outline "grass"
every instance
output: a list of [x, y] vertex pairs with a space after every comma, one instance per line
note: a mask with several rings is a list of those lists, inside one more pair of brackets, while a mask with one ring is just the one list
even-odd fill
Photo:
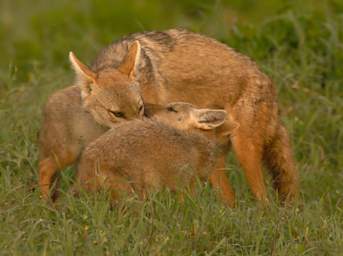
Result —
[[[55, 1], [12, 1], [2, 0], [0, 4], [0, 156], [0, 255], [343, 255], [343, 153], [343, 100], [343, 4], [339, 1], [283, 1], [279, 0], [261, 1], [165, 1]], [[291, 134], [301, 180], [301, 196], [299, 202], [292, 208], [281, 208], [274, 199], [270, 206], [264, 209], [259, 207], [251, 196], [241, 171], [231, 154], [228, 159], [229, 174], [237, 194], [238, 204], [237, 209], [227, 209], [218, 201], [209, 187], [199, 187], [199, 195], [195, 198], [187, 197], [184, 203], [180, 204], [175, 196], [167, 192], [158, 193], [145, 203], [129, 197], [111, 210], [105, 195], [83, 196], [79, 199], [69, 196], [66, 191], [72, 181], [73, 169], [63, 173], [62, 187], [64, 192], [60, 203], [54, 207], [41, 201], [37, 184], [37, 138], [41, 117], [41, 108], [48, 95], [72, 82], [72, 72], [69, 67], [67, 53], [72, 49], [84, 60], [90, 61], [101, 48], [119, 37], [131, 32], [154, 29], [163, 29], [176, 26], [182, 26], [210, 35], [251, 56], [274, 81], [278, 90], [280, 106], [284, 122]]]

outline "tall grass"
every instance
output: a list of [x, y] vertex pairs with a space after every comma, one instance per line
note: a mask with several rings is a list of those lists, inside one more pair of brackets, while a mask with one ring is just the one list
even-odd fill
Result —
[[[263, 1], [156, 1], [76, 1], [58, 0], [14, 1], [2, 0], [0, 4], [0, 249], [0, 255], [228, 255], [342, 255], [343, 247], [343, 153], [342, 83], [343, 77], [343, 5], [341, 1], [283, 1], [279, 0]], [[187, 197], [184, 203], [180, 204], [175, 196], [167, 192], [158, 193], [145, 203], [129, 197], [111, 209], [105, 195], [85, 195], [78, 199], [70, 197], [67, 192], [73, 176], [73, 168], [63, 174], [62, 198], [56, 207], [41, 202], [37, 185], [37, 138], [41, 117], [41, 107], [50, 93], [71, 83], [72, 77], [67, 58], [68, 51], [73, 50], [89, 63], [101, 48], [127, 33], [153, 29], [164, 29], [177, 26], [184, 26], [195, 31], [210, 35], [252, 57], [274, 81], [277, 88], [283, 120], [292, 136], [295, 155], [301, 178], [301, 196], [299, 202], [292, 208], [281, 208], [274, 199], [270, 206], [264, 209], [258, 207], [251, 196], [241, 171], [232, 155], [228, 157], [228, 171], [237, 195], [238, 209], [226, 209], [216, 198], [212, 190], [207, 186], [198, 188], [199, 192], [196, 198]]]

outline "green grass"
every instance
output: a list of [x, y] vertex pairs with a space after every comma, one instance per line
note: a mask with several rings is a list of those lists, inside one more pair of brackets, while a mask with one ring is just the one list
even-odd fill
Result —
[[[194, 0], [180, 1], [78, 1], [56, 0], [17, 1], [1, 0], [0, 6], [0, 255], [289, 255], [343, 255], [343, 99], [343, 2], [338, 0], [324, 1], [283, 1], [279, 0], [261, 1], [198, 1]], [[291, 134], [301, 180], [301, 194], [299, 202], [292, 208], [282, 208], [273, 199], [270, 206], [264, 209], [258, 206], [251, 196], [241, 171], [231, 154], [228, 159], [229, 174], [237, 194], [238, 205], [237, 209], [226, 209], [216, 198], [209, 186], [200, 187], [197, 198], [187, 198], [181, 205], [175, 196], [167, 192], [158, 193], [145, 203], [129, 197], [111, 209], [104, 195], [89, 196], [85, 195], [77, 199], [66, 194], [73, 177], [73, 169], [63, 173], [62, 188], [64, 192], [58, 206], [51, 207], [40, 200], [37, 185], [37, 138], [41, 117], [41, 107], [50, 93], [69, 84], [73, 80], [67, 57], [68, 50], [73, 50], [84, 60], [89, 63], [100, 48], [127, 33], [153, 29], [162, 29], [181, 26], [215, 37], [253, 58], [274, 81], [278, 91], [280, 107], [284, 122]]]

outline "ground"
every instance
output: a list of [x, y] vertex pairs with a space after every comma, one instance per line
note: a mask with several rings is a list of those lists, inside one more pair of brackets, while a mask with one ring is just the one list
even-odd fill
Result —
[[[338, 0], [324, 1], [254, 1], [250, 0], [214, 1], [141, 1], [137, 0], [123, 1], [76, 1], [58, 0], [46, 1], [0, 0], [0, 251], [1, 255], [343, 255], [343, 117], [343, 2]], [[188, 197], [181, 205], [176, 196], [166, 191], [152, 196], [150, 200], [142, 202], [130, 197], [112, 208], [104, 195], [72, 197], [67, 194], [75, 170], [71, 168], [62, 175], [62, 198], [57, 205], [46, 204], [40, 199], [37, 184], [37, 139], [41, 118], [41, 108], [50, 93], [73, 83], [73, 74], [68, 62], [68, 53], [71, 49], [88, 64], [100, 49], [111, 42], [131, 32], [163, 29], [180, 26], [209, 35], [231, 46], [255, 60], [264, 72], [272, 78], [277, 89], [282, 119], [290, 133], [301, 181], [300, 200], [293, 207], [281, 207], [270, 188], [271, 205], [263, 208], [254, 201], [233, 155], [228, 156], [227, 172], [237, 193], [238, 208], [228, 210], [217, 199], [209, 186], [198, 186], [198, 195], [194, 198]]]

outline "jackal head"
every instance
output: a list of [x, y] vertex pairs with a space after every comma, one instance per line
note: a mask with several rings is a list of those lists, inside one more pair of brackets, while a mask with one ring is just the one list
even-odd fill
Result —
[[187, 131], [196, 130], [212, 130], [225, 124], [225, 132], [223, 132], [223, 135], [227, 135], [231, 134], [234, 129], [238, 128], [238, 123], [233, 120], [230, 116], [225, 110], [217, 109], [212, 109], [198, 108], [193, 105], [189, 103], [181, 102], [174, 102], [168, 104], [164, 106], [146, 103], [145, 115], [148, 117], [173, 127], [182, 130], [189, 130]]
[[144, 112], [144, 105], [141, 97], [137, 80], [138, 66], [140, 55], [140, 44], [136, 40], [129, 49], [127, 54], [120, 66], [116, 68], [111, 67], [103, 69], [98, 72], [92, 71], [88, 66], [84, 64], [70, 51], [69, 58], [76, 74], [76, 83], [80, 86], [82, 102], [84, 108], [91, 113], [96, 122], [102, 125], [109, 127], [113, 126], [117, 122], [139, 118], [143, 116]]

